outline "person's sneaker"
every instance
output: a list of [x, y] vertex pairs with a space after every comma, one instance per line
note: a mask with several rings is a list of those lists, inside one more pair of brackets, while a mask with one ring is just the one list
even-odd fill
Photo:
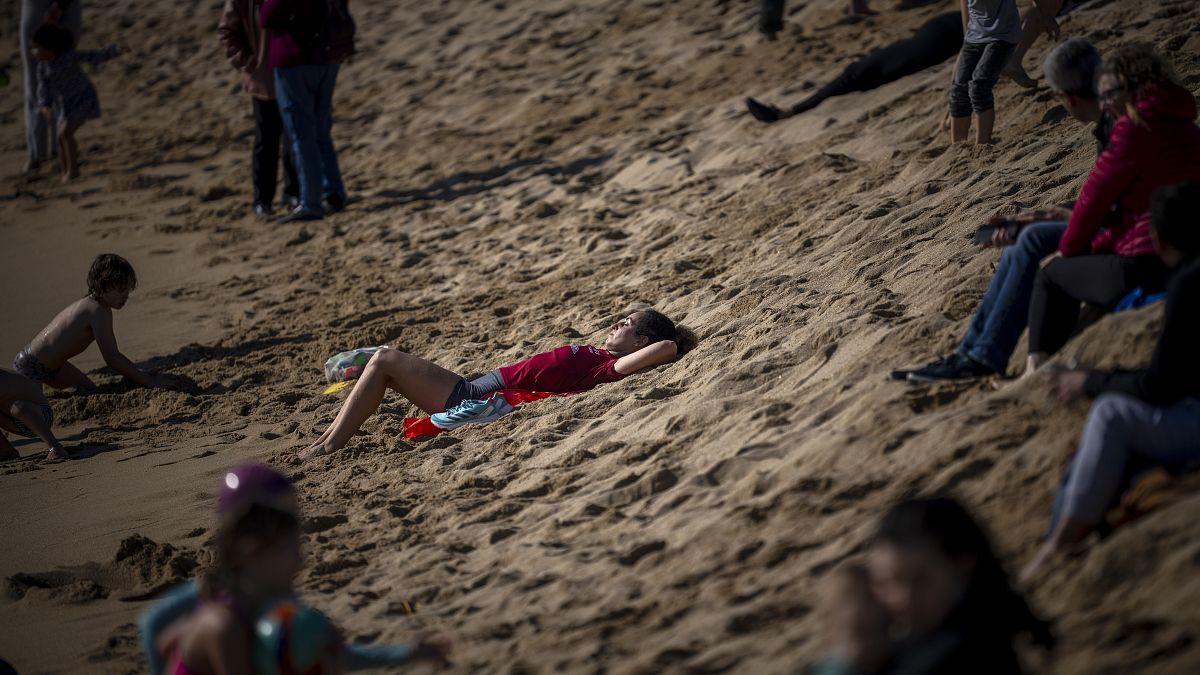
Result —
[[782, 111], [774, 106], [760, 102], [748, 96], [745, 101], [748, 110], [757, 120], [767, 123], [772, 123], [780, 120], [783, 116]]
[[286, 224], [294, 222], [298, 222], [313, 221], [322, 219], [324, 214], [319, 211], [300, 206], [276, 221], [279, 224]]
[[484, 423], [494, 421], [513, 411], [513, 407], [501, 394], [496, 394], [485, 400], [473, 399], [465, 400], [457, 406], [441, 413], [432, 414], [431, 420], [434, 425], [443, 430], [450, 430], [468, 424]]
[[281, 197], [280, 204], [281, 208], [286, 211], [292, 211], [300, 205], [300, 200], [298, 196], [285, 194]]
[[328, 195], [323, 202], [323, 206], [328, 214], [341, 212], [345, 208], [346, 200], [344, 196], [340, 195]]
[[907, 375], [907, 380], [920, 382], [927, 381], [946, 381], [971, 379], [991, 376], [996, 374], [995, 370], [968, 357], [956, 353], [938, 359], [923, 367], [909, 371]]
[[261, 219], [265, 219], [271, 217], [273, 214], [273, 209], [269, 203], [256, 203], [254, 206], [254, 212], [257, 217]]

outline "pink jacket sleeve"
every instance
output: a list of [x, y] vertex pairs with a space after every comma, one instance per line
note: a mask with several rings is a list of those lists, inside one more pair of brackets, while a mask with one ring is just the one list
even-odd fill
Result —
[[1115, 125], [1106, 149], [1101, 153], [1080, 192], [1079, 198], [1074, 208], [1067, 228], [1060, 241], [1060, 253], [1065, 257], [1085, 255], [1091, 252], [1093, 239], [1104, 224], [1106, 215], [1125, 189], [1136, 178], [1138, 163], [1135, 155], [1134, 122], [1127, 116], [1122, 116]]
[[265, 0], [260, 9], [260, 25], [264, 28], [279, 28], [279, 22], [285, 19], [287, 0]]

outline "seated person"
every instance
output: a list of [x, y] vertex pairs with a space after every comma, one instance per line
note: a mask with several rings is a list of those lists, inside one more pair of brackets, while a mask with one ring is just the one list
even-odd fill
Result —
[[[1034, 284], [1029, 311], [1029, 356], [1026, 375], [1036, 370], [1047, 357], [1062, 348], [1074, 332], [1082, 301], [1108, 311], [1137, 287], [1149, 295], [1164, 290], [1169, 270], [1153, 250], [1149, 230], [1149, 199], [1156, 188], [1177, 182], [1200, 180], [1200, 128], [1195, 123], [1197, 108], [1193, 93], [1178, 84], [1169, 65], [1146, 44], [1132, 44], [1119, 49], [1103, 62], [1097, 86], [1101, 99], [1115, 122], [1109, 145], [1099, 157], [1082, 190], [1057, 252], [1042, 262]], [[1113, 204], [1119, 206], [1122, 218], [1116, 223], [1104, 221]]]
[[1200, 324], [1195, 313], [1200, 305], [1200, 182], [1162, 188], [1153, 197], [1151, 232], [1154, 248], [1173, 272], [1169, 283], [1161, 333], [1148, 368], [1131, 371], [1079, 370], [1047, 374], [1050, 391], [1065, 403], [1084, 395], [1097, 398], [1092, 406], [1065, 485], [1061, 489], [1062, 513], [1046, 541], [1021, 575], [1025, 582], [1039, 577], [1063, 549], [1084, 539], [1095, 528], [1119, 491], [1126, 466], [1134, 455], [1159, 464], [1172, 465], [1200, 460], [1200, 358], [1196, 352], [1200, 342]]
[[[980, 304], [955, 352], [916, 369], [893, 371], [893, 379], [916, 381], [958, 380], [1004, 374], [1028, 319], [1028, 306], [1038, 262], [1055, 251], [1071, 216], [1071, 208], [1054, 207], [1024, 211], [1011, 218], [1022, 224], [1015, 242], [1003, 228], [998, 229], [990, 245], [1006, 247]], [[1047, 55], [1043, 68], [1052, 90], [1073, 117], [1082, 122], [1095, 124], [1093, 132], [1099, 151], [1103, 151], [1108, 140], [1109, 122], [1104, 116], [1094, 87], [1095, 77], [1101, 61], [1100, 55], [1091, 44], [1081, 39], [1072, 39], [1059, 44]], [[997, 216], [992, 222], [1006, 221], [1008, 216]]]
[[0, 370], [0, 460], [18, 459], [20, 455], [7, 439], [6, 432], [27, 438], [40, 438], [50, 448], [46, 459], [52, 461], [68, 459], [68, 454], [51, 430], [54, 418], [53, 411], [38, 385], [25, 378], [5, 370]]
[[686, 329], [677, 327], [670, 319], [655, 310], [640, 310], [613, 324], [602, 349], [586, 345], [567, 345], [502, 368], [470, 381], [429, 361], [400, 351], [385, 348], [375, 352], [333, 423], [312, 445], [299, 453], [300, 460], [336, 451], [344, 446], [370, 415], [377, 411], [388, 389], [394, 389], [418, 407], [430, 414], [447, 411], [501, 389], [519, 389], [558, 393], [587, 391], [603, 383], [616, 381], [636, 372], [664, 364], [687, 352], [694, 345], [695, 337]]
[[876, 50], [848, 66], [839, 76], [803, 101], [785, 110], [752, 98], [746, 98], [747, 108], [754, 117], [762, 122], [771, 123], [811, 110], [828, 98], [854, 92], [870, 90], [936, 65], [958, 54], [963, 42], [964, 31], [960, 11], [937, 15], [921, 26], [913, 36]]
[[69, 362], [95, 340], [106, 363], [120, 374], [142, 386], [153, 388], [171, 388], [178, 385], [176, 378], [145, 372], [138, 368], [119, 350], [113, 330], [113, 311], [123, 308], [138, 281], [133, 268], [125, 259], [113, 254], [101, 254], [93, 262], [87, 275], [88, 295], [65, 308], [12, 360], [13, 368], [24, 377], [57, 389], [75, 388], [90, 391], [98, 387], [89, 377]]

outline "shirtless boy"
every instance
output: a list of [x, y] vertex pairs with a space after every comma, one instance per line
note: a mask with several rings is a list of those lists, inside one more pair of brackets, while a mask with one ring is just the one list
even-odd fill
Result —
[[142, 371], [119, 351], [113, 331], [112, 309], [122, 309], [137, 282], [133, 268], [125, 259], [113, 254], [100, 254], [92, 263], [87, 279], [88, 295], [62, 310], [12, 361], [13, 368], [26, 378], [59, 389], [74, 388], [90, 392], [98, 386], [85, 374], [69, 362], [95, 340], [107, 365], [122, 375], [142, 386], [153, 388], [173, 388], [178, 383], [173, 377]]
[[20, 458], [20, 454], [9, 442], [6, 432], [27, 438], [41, 438], [50, 449], [46, 459], [54, 461], [68, 459], [67, 452], [52, 433], [53, 413], [39, 386], [25, 378], [4, 370], [0, 370], [0, 461]]

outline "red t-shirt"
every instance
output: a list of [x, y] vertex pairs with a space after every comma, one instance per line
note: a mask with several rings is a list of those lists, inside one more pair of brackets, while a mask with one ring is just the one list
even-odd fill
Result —
[[620, 380], [626, 376], [614, 370], [618, 358], [606, 350], [590, 346], [566, 345], [499, 369], [506, 388], [560, 393], [577, 392], [589, 390], [600, 384]]

